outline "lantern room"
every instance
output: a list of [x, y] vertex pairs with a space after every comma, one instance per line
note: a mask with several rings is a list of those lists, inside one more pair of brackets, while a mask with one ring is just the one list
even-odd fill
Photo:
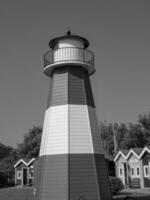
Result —
[[66, 35], [52, 39], [49, 43], [49, 46], [52, 50], [49, 51], [44, 54], [44, 73], [49, 76], [51, 76], [52, 73], [55, 68], [61, 67], [64, 65], [79, 67], [81, 67], [85, 68], [88, 72], [89, 75], [93, 74], [95, 72], [94, 65], [94, 53], [87, 49], [88, 45], [89, 47], [89, 41], [84, 38], [77, 35], [72, 35], [70, 31], [68, 31]]

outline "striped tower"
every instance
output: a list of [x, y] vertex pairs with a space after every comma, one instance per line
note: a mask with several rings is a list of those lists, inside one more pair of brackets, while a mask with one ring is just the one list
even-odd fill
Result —
[[94, 73], [94, 56], [92, 52], [86, 49], [90, 43], [85, 39], [76, 35], [71, 35], [70, 31], [68, 31], [67, 35], [52, 39], [48, 45], [53, 49], [44, 55], [44, 70], [45, 74], [51, 77], [51, 82], [47, 106], [45, 115], [42, 138], [39, 158], [35, 165], [35, 173], [34, 196], [34, 200], [111, 200], [111, 194], [105, 162], [97, 120], [92, 92], [90, 83], [89, 76]]

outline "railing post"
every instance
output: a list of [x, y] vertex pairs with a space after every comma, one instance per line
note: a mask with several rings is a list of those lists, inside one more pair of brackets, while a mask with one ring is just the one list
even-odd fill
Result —
[[83, 53], [83, 60], [85, 63], [85, 53], [84, 49], [82, 49]]

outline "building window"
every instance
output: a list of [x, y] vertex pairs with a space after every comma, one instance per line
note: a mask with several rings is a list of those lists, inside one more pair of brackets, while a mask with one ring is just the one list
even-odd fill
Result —
[[144, 177], [149, 177], [148, 166], [149, 165], [145, 165], [144, 168]]
[[138, 166], [136, 169], [136, 176], [140, 176], [140, 168]]
[[17, 179], [21, 179], [21, 171], [17, 171]]
[[134, 169], [135, 168], [131, 167], [131, 175], [134, 176]]
[[34, 176], [34, 172], [32, 170], [30, 173], [30, 178], [33, 178]]
[[121, 168], [119, 168], [119, 176], [122, 177], [123, 175], [123, 169]]

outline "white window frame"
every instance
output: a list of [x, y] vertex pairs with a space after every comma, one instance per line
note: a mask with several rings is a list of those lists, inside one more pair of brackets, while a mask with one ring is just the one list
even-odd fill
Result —
[[[131, 169], [131, 177], [135, 177], [135, 167], [132, 166]], [[132, 171], [133, 169], [133, 173], [132, 175]]]
[[[123, 177], [123, 167], [119, 167], [119, 177]], [[120, 173], [122, 170], [122, 174]], [[120, 172], [120, 170], [121, 170], [121, 171]]]
[[[140, 166], [131, 166], [131, 177], [133, 178], [140, 177]], [[137, 173], [137, 169], [139, 169], [139, 174]], [[132, 175], [132, 171], [133, 169], [133, 173]]]
[[[135, 172], [136, 176], [136, 177], [140, 177], [140, 167], [138, 166], [134, 167], [136, 168], [136, 174]], [[139, 174], [137, 173], [137, 169], [139, 169]]]
[[[149, 178], [149, 169], [148, 165], [144, 165], [144, 177]], [[146, 168], [148, 170], [148, 174], [146, 174]]]
[[22, 177], [22, 172], [21, 171], [17, 171], [17, 179], [21, 179]]
[[[30, 179], [33, 179], [34, 177], [34, 171], [31, 171], [30, 174]], [[33, 173], [33, 176], [31, 176], [31, 173]]]

